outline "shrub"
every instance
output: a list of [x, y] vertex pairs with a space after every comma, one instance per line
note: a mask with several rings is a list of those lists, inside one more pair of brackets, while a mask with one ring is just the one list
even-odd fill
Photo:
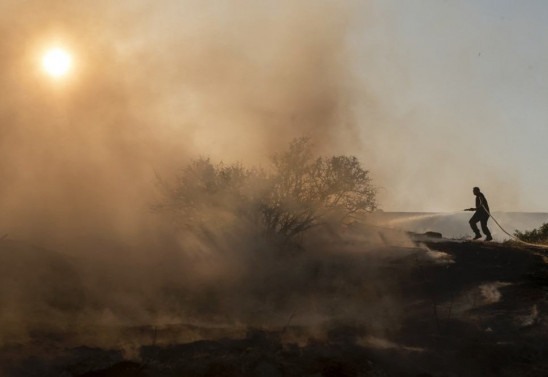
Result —
[[293, 141], [285, 152], [275, 155], [272, 159], [272, 166], [268, 171], [246, 168], [240, 164], [226, 165], [222, 163], [215, 165], [208, 159], [198, 159], [193, 161], [181, 171], [173, 185], [165, 188], [166, 196], [160, 207], [173, 213], [179, 224], [188, 229], [201, 229], [219, 223], [219, 219], [243, 223], [256, 228], [265, 236], [288, 242], [309, 229], [326, 222], [342, 222], [349, 216], [362, 212], [369, 212], [376, 209], [376, 191], [371, 182], [368, 171], [362, 168], [357, 158], [350, 156], [314, 157], [310, 139], [301, 138]]
[[244, 168], [241, 164], [226, 165], [222, 163], [214, 165], [209, 158], [199, 158], [190, 162], [178, 175], [173, 185], [162, 184], [165, 196], [163, 202], [157, 207], [161, 210], [170, 212], [178, 225], [188, 229], [202, 228], [227, 219], [235, 219], [255, 221], [256, 212], [259, 189], [258, 179], [265, 179], [263, 174], [258, 171]]
[[545, 223], [537, 229], [522, 232], [518, 230], [515, 231], [514, 234], [516, 237], [523, 241], [533, 243], [543, 243], [548, 244], [548, 223]]
[[313, 157], [312, 148], [309, 139], [302, 138], [293, 141], [287, 151], [274, 157], [273, 162], [274, 169], [269, 181], [271, 185], [262, 207], [262, 216], [267, 232], [280, 236], [286, 240], [290, 240], [300, 233], [305, 231], [326, 221], [342, 221], [348, 216], [361, 212], [369, 212], [376, 209], [376, 191], [371, 182], [368, 171], [362, 168], [357, 158], [352, 156]]

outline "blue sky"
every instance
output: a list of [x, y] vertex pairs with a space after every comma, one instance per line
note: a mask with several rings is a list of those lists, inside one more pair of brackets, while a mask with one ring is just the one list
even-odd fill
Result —
[[372, 2], [362, 9], [360, 24], [352, 37], [350, 46], [356, 54], [356, 70], [369, 96], [375, 97], [376, 109], [361, 109], [358, 119], [362, 137], [364, 158], [373, 162], [372, 170], [383, 187], [380, 194], [387, 210], [452, 211], [473, 203], [472, 186], [480, 186], [493, 203], [493, 209], [512, 211], [548, 211], [547, 189], [548, 185], [548, 45], [548, 2], [538, 1], [398, 1], [384, 0]]

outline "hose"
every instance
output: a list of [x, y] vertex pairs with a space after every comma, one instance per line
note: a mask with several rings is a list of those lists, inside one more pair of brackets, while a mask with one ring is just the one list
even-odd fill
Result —
[[481, 204], [483, 208], [493, 220], [500, 229], [506, 234], [519, 243], [529, 246], [546, 249], [548, 249], [548, 245], [542, 244], [536, 244], [527, 242], [520, 239], [516, 236], [509, 233], [502, 227], [496, 219], [489, 211], [483, 203], [481, 203]]

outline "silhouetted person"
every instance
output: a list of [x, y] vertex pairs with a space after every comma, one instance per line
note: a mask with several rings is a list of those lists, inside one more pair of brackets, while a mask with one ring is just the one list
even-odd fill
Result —
[[466, 209], [466, 211], [476, 211], [472, 217], [469, 221], [471, 227], [475, 234], [474, 241], [482, 237], [477, 226], [477, 223], [480, 222], [483, 233], [486, 235], [485, 241], [491, 241], [492, 237], [490, 231], [487, 226], [487, 222], [490, 216], [490, 212], [489, 208], [488, 203], [485, 197], [478, 187], [474, 187], [473, 192], [476, 197], [475, 208]]

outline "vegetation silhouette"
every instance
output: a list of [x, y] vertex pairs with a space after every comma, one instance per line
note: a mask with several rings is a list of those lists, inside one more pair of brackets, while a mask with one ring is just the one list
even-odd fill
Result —
[[228, 164], [221, 163], [215, 164], [208, 158], [200, 158], [192, 161], [182, 169], [172, 184], [162, 183], [165, 194], [159, 208], [172, 214], [177, 224], [190, 231], [213, 236], [211, 224], [224, 224], [233, 229], [234, 221], [257, 232], [270, 240], [275, 240], [285, 244], [290, 243], [299, 244], [298, 237], [311, 228], [324, 224], [335, 226], [341, 225], [351, 217], [366, 212], [372, 212], [377, 208], [376, 191], [369, 174], [356, 157], [343, 155], [324, 157], [315, 155], [310, 138], [297, 138], [292, 141], [286, 150], [273, 156], [270, 168], [247, 168], [240, 163]]
[[514, 231], [514, 235], [518, 238], [523, 241], [531, 243], [548, 244], [548, 223], [543, 223], [539, 228], [528, 231], [524, 231], [522, 232], [518, 230]]

